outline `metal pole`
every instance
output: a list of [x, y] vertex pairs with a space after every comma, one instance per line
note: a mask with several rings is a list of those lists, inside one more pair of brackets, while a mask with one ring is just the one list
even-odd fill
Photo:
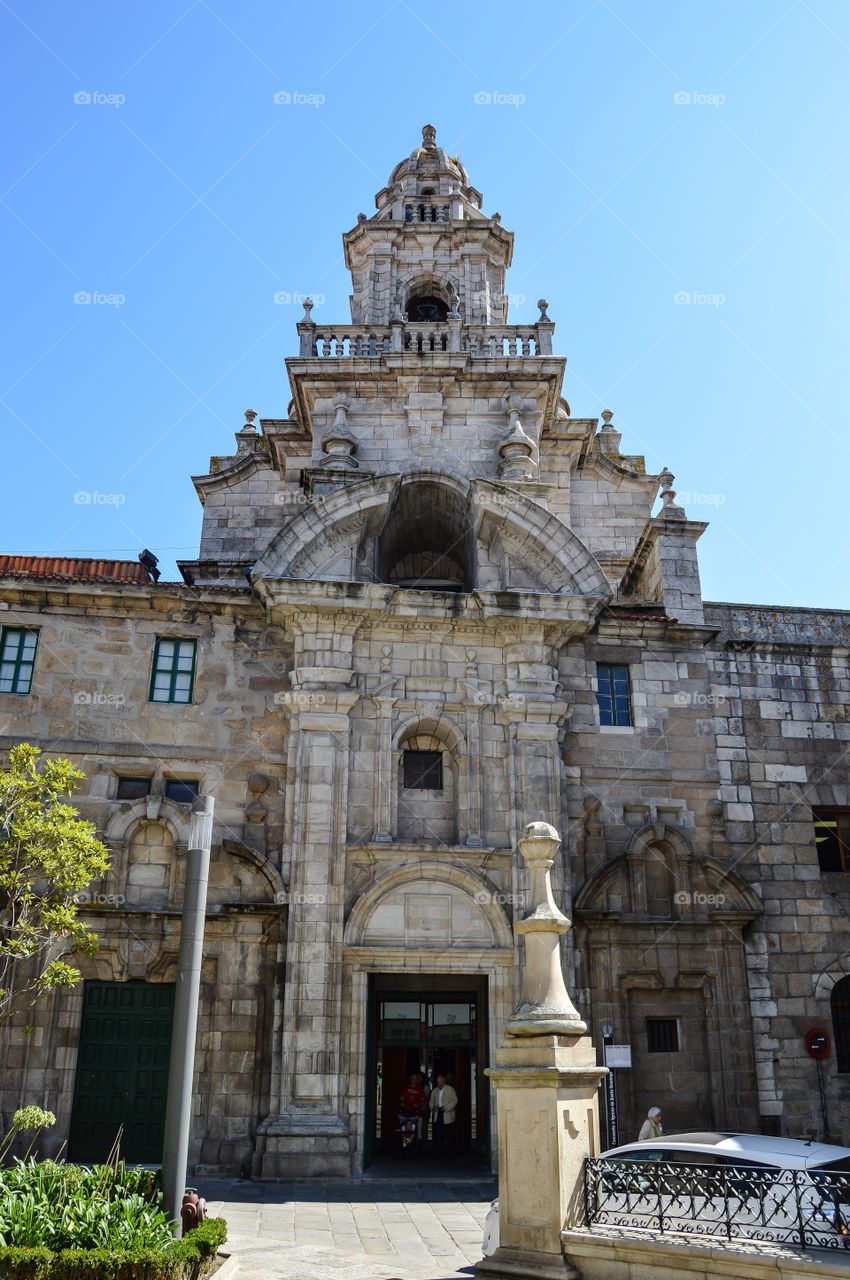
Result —
[[829, 1124], [827, 1103], [825, 1089], [822, 1060], [817, 1059], [816, 1062], [820, 1100], [825, 1139], [826, 1143], [831, 1143], [831, 1138]]
[[187, 1173], [194, 1064], [214, 803], [212, 796], [199, 796], [193, 803], [188, 849], [170, 1058], [162, 1167], [164, 1207], [176, 1235], [180, 1232], [181, 1209]]

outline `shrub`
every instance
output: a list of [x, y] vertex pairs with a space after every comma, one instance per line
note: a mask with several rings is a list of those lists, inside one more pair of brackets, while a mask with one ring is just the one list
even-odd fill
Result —
[[222, 1219], [208, 1220], [182, 1240], [174, 1240], [163, 1207], [158, 1175], [144, 1168], [129, 1169], [117, 1158], [109, 1164], [88, 1167], [51, 1161], [18, 1160], [9, 1168], [0, 1168], [0, 1280], [201, 1280], [220, 1245], [226, 1240], [226, 1225]]
[[209, 1219], [182, 1240], [172, 1240], [163, 1249], [137, 1248], [128, 1250], [96, 1249], [66, 1249], [56, 1252], [41, 1248], [0, 1247], [0, 1280], [202, 1280], [220, 1247], [227, 1239], [226, 1223], [221, 1219]]

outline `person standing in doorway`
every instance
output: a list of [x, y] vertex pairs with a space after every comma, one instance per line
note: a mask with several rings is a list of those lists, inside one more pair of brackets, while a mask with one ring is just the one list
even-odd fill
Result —
[[433, 1124], [433, 1147], [435, 1156], [443, 1156], [452, 1154], [454, 1149], [455, 1126], [458, 1098], [455, 1089], [447, 1083], [445, 1074], [438, 1074], [430, 1100], [430, 1107]]
[[647, 1117], [640, 1130], [638, 1137], [638, 1141], [645, 1141], [655, 1139], [663, 1135], [662, 1113], [660, 1108], [656, 1107], [651, 1107], [647, 1113]]

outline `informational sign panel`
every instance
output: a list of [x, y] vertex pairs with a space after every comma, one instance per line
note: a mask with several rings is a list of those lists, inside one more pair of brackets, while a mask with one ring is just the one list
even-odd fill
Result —
[[611, 1069], [627, 1069], [631, 1068], [631, 1045], [626, 1045], [607, 1044], [604, 1046], [605, 1060], [605, 1065]]

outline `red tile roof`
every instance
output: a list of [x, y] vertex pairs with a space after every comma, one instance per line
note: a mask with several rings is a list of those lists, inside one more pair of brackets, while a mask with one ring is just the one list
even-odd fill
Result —
[[83, 581], [121, 582], [147, 584], [151, 579], [141, 563], [135, 561], [107, 560], [29, 555], [14, 555], [0, 554], [0, 576], [48, 578]]

